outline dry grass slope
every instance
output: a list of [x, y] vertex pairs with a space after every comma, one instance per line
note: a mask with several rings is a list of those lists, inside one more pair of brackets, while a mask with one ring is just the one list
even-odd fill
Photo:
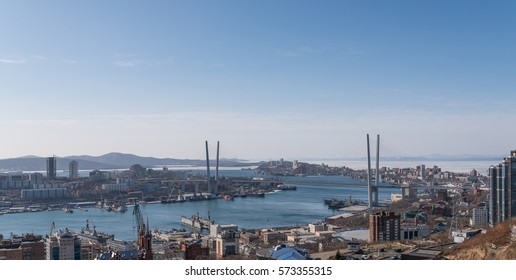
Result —
[[512, 224], [509, 222], [499, 224], [484, 234], [480, 234], [472, 238], [467, 240], [453, 249], [446, 257], [450, 259], [463, 260], [493, 260], [512, 259], [516, 259], [516, 243], [511, 243], [511, 230]]

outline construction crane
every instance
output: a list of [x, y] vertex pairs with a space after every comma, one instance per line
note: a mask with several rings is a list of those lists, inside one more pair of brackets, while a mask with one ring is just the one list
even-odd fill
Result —
[[145, 223], [137, 202], [135, 202], [133, 213], [137, 225], [138, 237], [137, 243], [138, 247], [139, 259], [149, 260], [153, 260], [152, 247], [152, 235], [150, 231], [148, 220], [147, 219], [147, 224]]
[[136, 201], [134, 207], [133, 212], [134, 217], [135, 215], [135, 222], [136, 220], [138, 235], [142, 230], [145, 231], [145, 226], [142, 215], [140, 211], [139, 206], [137, 202]]

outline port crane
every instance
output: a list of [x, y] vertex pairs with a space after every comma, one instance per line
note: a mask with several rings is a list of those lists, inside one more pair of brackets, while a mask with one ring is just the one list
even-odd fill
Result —
[[138, 249], [138, 258], [145, 260], [153, 260], [152, 245], [152, 235], [150, 231], [149, 224], [147, 218], [147, 223], [145, 223], [137, 202], [135, 202], [133, 213], [137, 225], [138, 237], [137, 243]]

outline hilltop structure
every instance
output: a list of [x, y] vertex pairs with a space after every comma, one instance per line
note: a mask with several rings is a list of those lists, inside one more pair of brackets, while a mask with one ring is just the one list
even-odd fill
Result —
[[510, 155], [497, 165], [489, 167], [489, 224], [493, 226], [501, 222], [512, 220], [516, 215], [516, 150], [512, 150]]

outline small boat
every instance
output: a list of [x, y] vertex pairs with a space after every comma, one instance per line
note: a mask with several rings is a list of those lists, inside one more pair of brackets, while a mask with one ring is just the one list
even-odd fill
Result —
[[256, 192], [254, 193], [248, 193], [247, 196], [250, 197], [265, 197], [265, 193], [263, 192]]

